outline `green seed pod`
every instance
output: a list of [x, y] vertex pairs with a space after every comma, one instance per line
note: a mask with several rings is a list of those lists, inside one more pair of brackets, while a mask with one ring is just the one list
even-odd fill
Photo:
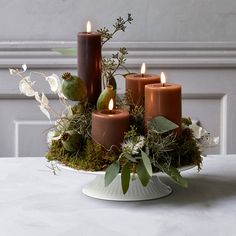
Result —
[[79, 150], [81, 146], [82, 140], [82, 139], [81, 135], [76, 132], [77, 131], [71, 130], [69, 130], [65, 132], [62, 137], [62, 144], [65, 149], [66, 150], [70, 152], [75, 152]]
[[114, 91], [116, 91], [117, 87], [117, 84], [115, 79], [114, 76], [111, 76], [109, 79], [109, 85], [111, 85], [112, 86]]
[[113, 91], [113, 86], [109, 85], [108, 85], [101, 93], [97, 101], [97, 109], [99, 110], [103, 109], [107, 109], [108, 107], [108, 106], [110, 99], [113, 99], [115, 104], [115, 98], [116, 94], [114, 90]]
[[78, 77], [79, 76], [74, 76], [67, 72], [68, 73], [64, 73], [62, 77], [63, 78], [62, 89], [63, 94], [70, 100], [75, 101], [79, 101], [83, 100], [86, 96], [87, 94], [87, 90], [85, 82]]

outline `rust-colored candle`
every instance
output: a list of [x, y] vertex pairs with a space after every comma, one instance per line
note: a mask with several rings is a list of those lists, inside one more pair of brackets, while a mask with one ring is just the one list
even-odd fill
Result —
[[[150, 84], [145, 86], [145, 124], [152, 119], [157, 116], [163, 116], [165, 117], [174, 123], [181, 127], [182, 110], [181, 85], [166, 83], [165, 75], [162, 71], [161, 78], [161, 83], [159, 84]], [[181, 129], [182, 128], [178, 128], [176, 133], [180, 133]]]
[[92, 137], [94, 141], [100, 144], [106, 148], [106, 149], [110, 149], [113, 145], [120, 147], [121, 143], [123, 142], [124, 134], [124, 133], [128, 131], [129, 127], [129, 115], [128, 111], [123, 110], [119, 109], [113, 109], [113, 99], [111, 99], [109, 103], [109, 109], [104, 110], [96, 111], [92, 113]]
[[78, 57], [78, 75], [81, 79], [85, 81], [87, 88], [87, 93], [88, 101], [92, 104], [96, 105], [97, 100], [101, 92], [101, 34], [96, 32], [91, 32], [91, 25], [89, 21], [87, 24], [87, 32], [82, 32], [78, 33], [77, 38], [78, 54], [77, 59]]
[[160, 82], [160, 76], [158, 75], [145, 74], [146, 70], [146, 67], [144, 62], [141, 67], [141, 73], [139, 74], [131, 74], [126, 76], [126, 90], [129, 91], [130, 91], [133, 102], [136, 105], [143, 106], [144, 104], [144, 89], [145, 85], [149, 84], [158, 83]]

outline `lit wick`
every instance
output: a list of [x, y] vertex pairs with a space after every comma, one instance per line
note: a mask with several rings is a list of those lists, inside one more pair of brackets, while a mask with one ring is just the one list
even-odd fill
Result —
[[161, 82], [163, 87], [165, 87], [166, 79], [165, 75], [162, 71], [161, 74]]
[[141, 70], [141, 75], [143, 78], [146, 71], [146, 64], [144, 63], [142, 63]]
[[87, 23], [86, 31], [87, 33], [91, 33], [91, 22], [89, 20]]
[[114, 103], [113, 99], [110, 99], [108, 106], [109, 113], [112, 113], [112, 111], [114, 107]]

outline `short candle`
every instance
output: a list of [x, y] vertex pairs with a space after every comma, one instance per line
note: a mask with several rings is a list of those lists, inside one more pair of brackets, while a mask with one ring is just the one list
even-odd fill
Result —
[[92, 114], [92, 137], [95, 142], [102, 145], [103, 146], [107, 149], [110, 149], [113, 145], [118, 147], [119, 149], [123, 141], [124, 137], [124, 133], [128, 131], [129, 127], [129, 115], [128, 111], [123, 110], [119, 109], [113, 109], [112, 105], [113, 99], [109, 102], [109, 109], [106, 109], [98, 111], [94, 111]]
[[141, 73], [139, 74], [132, 74], [128, 75], [125, 77], [126, 81], [126, 91], [130, 91], [133, 101], [134, 105], [144, 106], [144, 89], [145, 85], [150, 84], [156, 83], [160, 83], [160, 76], [158, 75], [145, 74], [146, 70], [146, 65], [147, 64], [143, 63], [141, 69]]
[[179, 126], [179, 127], [181, 127], [176, 130], [177, 134], [179, 134], [181, 130], [182, 107], [181, 85], [175, 84], [166, 83], [166, 81], [164, 73], [162, 73], [161, 78], [161, 83], [159, 84], [150, 84], [145, 86], [145, 124], [147, 125], [148, 122], [152, 119], [157, 116], [163, 116]]

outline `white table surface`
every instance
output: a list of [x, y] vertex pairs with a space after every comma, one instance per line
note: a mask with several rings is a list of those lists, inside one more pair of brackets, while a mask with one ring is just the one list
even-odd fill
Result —
[[92, 180], [95, 176], [66, 170], [62, 170], [55, 176], [47, 166], [48, 164], [44, 158], [0, 158], [0, 236], [7, 236], [72, 236], [103, 235], [120, 236], [124, 235], [135, 236], [143, 235], [150, 236], [165, 235], [169, 236], [176, 235], [196, 236], [205, 235], [215, 236], [219, 235], [226, 236], [236, 236], [236, 155], [228, 156], [211, 156], [204, 158], [203, 167], [199, 174], [195, 168], [182, 173], [189, 182], [189, 187], [184, 189], [171, 182], [168, 178], [163, 177], [162, 181], [172, 186], [173, 192], [169, 197], [156, 200], [140, 202], [115, 202], [93, 199], [82, 194], [81, 187]]

